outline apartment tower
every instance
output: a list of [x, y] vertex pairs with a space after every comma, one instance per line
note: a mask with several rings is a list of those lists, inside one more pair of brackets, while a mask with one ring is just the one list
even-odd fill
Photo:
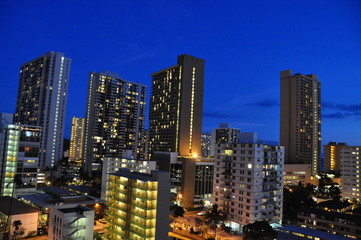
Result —
[[239, 143], [235, 144], [217, 144], [214, 169], [212, 202], [218, 204], [227, 215], [229, 221], [232, 228], [239, 230], [241, 226], [264, 220], [270, 223], [280, 223], [282, 217], [283, 183], [284, 148], [280, 146], [273, 146], [255, 143]]
[[137, 239], [162, 240], [170, 239], [168, 236], [169, 229], [170, 199], [170, 180], [168, 172], [157, 171], [153, 171], [149, 174], [145, 173], [131, 172], [128, 169], [122, 168], [116, 173], [109, 174], [109, 185], [107, 199], [109, 198], [107, 214], [107, 219], [108, 225], [105, 229], [106, 233], [105, 235], [107, 239]]
[[72, 120], [71, 137], [70, 141], [70, 145], [69, 160], [75, 161], [82, 158], [83, 152], [84, 137], [84, 133], [85, 119], [83, 118], [79, 118], [73, 117]]
[[340, 151], [341, 167], [340, 165], [341, 175], [341, 195], [343, 199], [352, 200], [357, 200], [359, 203], [361, 200], [361, 187], [360, 189], [361, 181], [361, 146], [344, 146]]
[[311, 164], [312, 168], [311, 171], [312, 175], [316, 175], [319, 169], [319, 164], [321, 149], [321, 90], [320, 83], [317, 79], [317, 76], [313, 74], [305, 75], [298, 73], [293, 75], [291, 70], [281, 71], [280, 76], [281, 93], [280, 102], [281, 106], [280, 113], [280, 145], [285, 146], [285, 163], [290, 164]]
[[179, 155], [185, 156], [194, 155], [201, 156], [201, 141], [202, 121], [203, 99], [204, 65], [205, 60], [184, 54], [179, 56], [177, 64], [159, 71], [152, 74], [152, 92], [150, 101], [149, 128], [150, 154], [155, 151], [174, 152], [178, 152]]
[[89, 75], [89, 82], [86, 115], [84, 141], [83, 166], [85, 171], [100, 170], [104, 157], [122, 157], [122, 151], [127, 150], [132, 150], [134, 158], [143, 159], [143, 153], [144, 125], [145, 112], [146, 90], [146, 86], [141, 84], [124, 80], [118, 74], [106, 71], [98, 73], [92, 71]]
[[51, 51], [33, 60], [22, 65], [20, 69], [20, 74], [14, 123], [27, 125], [38, 126], [42, 127], [39, 161], [40, 161], [39, 168], [43, 169], [47, 167], [52, 167], [63, 155], [63, 140], [65, 117], [66, 106], [68, 85], [71, 59], [65, 57], [63, 53]]
[[343, 148], [347, 148], [348, 145], [346, 143], [342, 143], [330, 142], [326, 145], [324, 145], [324, 171], [340, 171], [341, 159], [341, 151]]

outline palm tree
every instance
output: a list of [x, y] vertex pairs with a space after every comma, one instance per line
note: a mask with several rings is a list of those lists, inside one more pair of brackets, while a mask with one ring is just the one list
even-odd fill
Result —
[[216, 237], [217, 230], [217, 226], [225, 221], [225, 216], [223, 212], [218, 210], [218, 204], [213, 204], [212, 207], [211, 211], [210, 211], [205, 215], [206, 223], [209, 226], [215, 230], [215, 235]]
[[12, 223], [12, 227], [15, 228], [14, 233], [12, 239], [17, 239], [17, 238], [22, 236], [24, 233], [24, 227], [23, 229], [21, 220], [16, 220]]

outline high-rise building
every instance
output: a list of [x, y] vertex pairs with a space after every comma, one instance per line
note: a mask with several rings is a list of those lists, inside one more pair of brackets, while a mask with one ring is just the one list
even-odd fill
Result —
[[347, 145], [346, 143], [342, 143], [330, 142], [326, 145], [324, 145], [324, 171], [340, 171], [341, 156], [340, 155], [343, 148], [347, 147]]
[[41, 149], [39, 158], [40, 162], [39, 167], [41, 169], [48, 167], [52, 167], [57, 161], [63, 157], [63, 140], [67, 95], [70, 67], [71, 60], [63, 55], [63, 53], [51, 51], [33, 60], [22, 65], [20, 69], [20, 75], [16, 107], [16, 112], [14, 118], [14, 123], [36, 126], [41, 126], [42, 130]]
[[133, 172], [147, 173], [151, 173], [152, 170], [156, 170], [156, 161], [152, 161], [133, 159], [133, 155], [131, 150], [125, 150], [127, 151], [123, 151], [123, 156], [120, 158], [115, 158], [105, 157], [103, 161], [102, 173], [101, 190], [101, 197], [102, 199], [106, 199], [106, 192], [108, 188], [108, 174], [115, 173], [121, 169], [122, 168], [126, 168]]
[[240, 132], [240, 130], [236, 128], [231, 128], [229, 123], [221, 123], [220, 124], [219, 128], [215, 129], [212, 131], [211, 140], [211, 156], [215, 156], [215, 150], [217, 145], [221, 143], [228, 143], [230, 144], [239, 142], [238, 141], [238, 137], [237, 137]]
[[84, 141], [83, 166], [85, 171], [89, 172], [93, 170], [101, 169], [101, 164], [104, 157], [122, 157], [122, 151], [127, 150], [132, 150], [135, 158], [142, 159], [143, 155], [142, 151], [143, 147], [144, 131], [145, 106], [146, 94], [146, 86], [138, 83], [127, 81], [119, 77], [119, 75], [108, 71], [97, 73], [92, 71], [89, 75], [89, 83], [86, 114]]
[[212, 202], [218, 204], [227, 215], [231, 227], [235, 229], [240, 229], [240, 226], [248, 224], [260, 220], [265, 220], [271, 223], [279, 223], [282, 218], [283, 180], [284, 152], [284, 148], [279, 146], [273, 146], [255, 143], [240, 143], [236, 144], [221, 144], [217, 146], [215, 160], [213, 186]]
[[39, 173], [38, 169], [39, 161], [39, 155], [41, 139], [41, 127], [24, 125], [20, 125], [19, 148], [17, 158], [17, 169], [16, 173], [23, 183], [16, 186], [15, 193], [16, 195], [23, 194], [29, 194], [36, 193], [36, 188], [39, 181]]
[[281, 96], [280, 106], [281, 104], [280, 115], [280, 145], [285, 146], [285, 163], [292, 164], [311, 164], [312, 168], [311, 170], [313, 176], [318, 174], [321, 149], [321, 83], [317, 80], [317, 76], [313, 74], [305, 75], [299, 73], [292, 75], [292, 70], [287, 70], [280, 73]]
[[0, 196], [13, 196], [15, 185], [14, 181], [17, 169], [17, 161], [19, 145], [20, 126], [12, 123], [12, 114], [1, 113], [0, 116]]
[[201, 138], [202, 154], [202, 156], [206, 158], [206, 157], [210, 157], [211, 156], [210, 151], [211, 153], [211, 134], [207, 133], [202, 133]]
[[168, 172], [156, 171], [152, 171], [151, 174], [132, 172], [123, 168], [118, 172], [109, 175], [109, 187], [107, 199], [109, 199], [108, 205], [107, 218], [108, 225], [106, 228], [106, 235], [107, 239], [148, 239], [152, 240], [161, 239], [168, 239], [169, 225], [170, 191], [171, 184]]
[[79, 118], [73, 117], [72, 120], [71, 137], [70, 141], [70, 145], [69, 160], [71, 160], [75, 161], [81, 159], [83, 154], [84, 134], [85, 119], [83, 118]]
[[[0, 195], [5, 196], [13, 196], [21, 194], [35, 193], [38, 180], [38, 173], [39, 156], [41, 136], [41, 127], [25, 125], [20, 125], [12, 124], [13, 114], [0, 113], [0, 164], [1, 168], [0, 175]], [[12, 184], [16, 183], [15, 186]]]
[[150, 154], [155, 151], [176, 152], [183, 156], [195, 155], [200, 156], [201, 152], [202, 113], [203, 107], [203, 92], [204, 70], [204, 60], [188, 55], [184, 54], [179, 56], [177, 64], [159, 71], [152, 74], [152, 92], [150, 101], [149, 128]]
[[340, 155], [341, 161], [340, 171], [341, 169], [341, 194], [342, 198], [350, 200], [356, 199], [359, 203], [361, 200], [361, 187], [360, 189], [361, 181], [361, 146], [346, 146], [341, 149]]

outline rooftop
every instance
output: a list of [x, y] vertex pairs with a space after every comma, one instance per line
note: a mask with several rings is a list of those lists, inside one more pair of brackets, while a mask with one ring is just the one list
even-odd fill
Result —
[[352, 238], [348, 238], [340, 235], [337, 235], [321, 231], [313, 229], [295, 226], [293, 225], [288, 225], [290, 226], [286, 226], [280, 231], [285, 231], [289, 232], [300, 233], [309, 236], [318, 237], [316, 238], [331, 240], [349, 240]]
[[82, 195], [75, 195], [58, 197], [54, 197], [56, 196], [45, 193], [42, 193], [38, 194], [33, 194], [19, 195], [19, 198], [23, 199], [32, 203], [42, 208], [47, 208], [55, 206], [71, 204], [78, 204], [83, 205], [99, 203], [105, 203], [106, 201], [101, 199], [90, 196]]
[[[33, 213], [40, 212], [38, 209], [34, 208], [29, 205], [8, 196], [2, 196], [4, 197], [0, 197], [0, 212], [4, 213], [6, 215], [16, 215], [29, 213]], [[10, 207], [11, 204], [11, 209]]]
[[335, 210], [342, 209], [352, 206], [352, 204], [348, 202], [344, 201], [340, 201], [330, 200], [328, 201], [324, 201], [316, 205], [318, 206], [318, 207], [331, 209]]

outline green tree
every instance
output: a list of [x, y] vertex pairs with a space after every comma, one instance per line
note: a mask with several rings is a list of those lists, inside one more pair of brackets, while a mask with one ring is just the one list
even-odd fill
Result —
[[283, 219], [291, 224], [295, 224], [296, 219], [297, 217], [297, 213], [300, 206], [312, 207], [315, 206], [315, 203], [313, 199], [312, 199], [315, 193], [314, 188], [314, 186], [310, 184], [304, 185], [300, 182], [298, 185], [289, 187], [284, 189], [283, 212]]
[[95, 232], [93, 238], [93, 240], [102, 240], [103, 238], [101, 234], [97, 232]]
[[269, 222], [263, 221], [256, 221], [256, 222], [244, 226], [243, 229], [243, 236], [245, 240], [272, 240], [277, 238], [277, 234], [276, 233], [268, 223]]

